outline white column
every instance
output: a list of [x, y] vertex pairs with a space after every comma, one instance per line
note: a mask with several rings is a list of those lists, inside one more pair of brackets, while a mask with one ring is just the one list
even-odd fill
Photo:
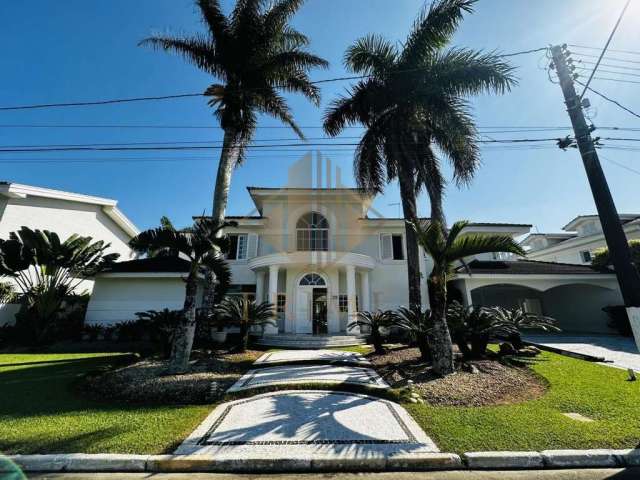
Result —
[[258, 304], [263, 302], [264, 300], [265, 273], [264, 271], [260, 270], [256, 272], [256, 301]]
[[[278, 285], [278, 281], [279, 265], [269, 265], [269, 294], [268, 301], [273, 304], [275, 310], [277, 303]], [[278, 332], [277, 327], [271, 326], [265, 326], [265, 334], [277, 334]]]
[[[347, 265], [346, 270], [347, 296], [348, 317], [347, 326], [357, 320], [356, 315], [357, 315], [356, 308], [356, 292], [355, 269], [354, 265]], [[351, 329], [347, 328], [347, 333], [356, 334], [360, 333], [359, 326]]]
[[361, 309], [364, 311], [371, 311], [370, 298], [370, 288], [369, 275], [369, 271], [361, 271], [361, 290], [362, 294]]

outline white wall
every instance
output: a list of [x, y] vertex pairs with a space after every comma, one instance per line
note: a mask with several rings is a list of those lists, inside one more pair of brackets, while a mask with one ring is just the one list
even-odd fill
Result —
[[40, 197], [28, 197], [23, 199], [9, 199], [0, 220], [0, 238], [7, 239], [10, 232], [19, 230], [23, 225], [33, 229], [50, 230], [56, 232], [62, 241], [74, 233], [83, 236], [91, 236], [95, 241], [102, 240], [112, 244], [108, 253], [120, 253], [120, 260], [127, 260], [133, 258], [133, 253], [128, 244], [130, 237], [110, 218], [103, 212], [101, 206], [76, 202]]
[[166, 308], [177, 310], [183, 307], [185, 288], [184, 282], [180, 277], [168, 278], [97, 277], [94, 290], [89, 303], [85, 319], [85, 323], [112, 324], [123, 321], [136, 319], [135, 313], [151, 309], [158, 310]]

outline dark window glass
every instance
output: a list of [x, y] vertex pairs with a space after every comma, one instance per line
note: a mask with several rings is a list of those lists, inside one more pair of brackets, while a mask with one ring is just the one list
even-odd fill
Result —
[[393, 235], [392, 237], [393, 253], [393, 259], [396, 260], [402, 260], [404, 259], [402, 243], [402, 236], [400, 235]]
[[227, 259], [231, 260], [235, 260], [237, 257], [238, 235], [231, 235], [227, 238], [229, 238], [229, 250], [227, 255]]

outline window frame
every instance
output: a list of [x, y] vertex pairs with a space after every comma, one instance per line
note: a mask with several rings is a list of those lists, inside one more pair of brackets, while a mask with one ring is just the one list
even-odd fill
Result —
[[[296, 223], [296, 251], [329, 251], [329, 235], [330, 225], [326, 217], [319, 212], [311, 211], [300, 216]], [[327, 226], [317, 226], [323, 224]], [[318, 222], [316, 218], [320, 219]], [[302, 222], [306, 224], [304, 226]]]
[[[235, 250], [233, 258], [228, 255], [232, 252], [227, 253], [226, 259], [229, 261], [246, 261], [248, 258], [248, 233], [232, 233], [227, 235], [229, 238], [234, 237], [236, 238], [235, 246]], [[245, 239], [241, 243], [241, 238]], [[240, 256], [243, 251], [244, 255]]]
[[[379, 240], [380, 258], [382, 261], [386, 261], [401, 262], [406, 260], [405, 243], [404, 234], [400, 233], [380, 233]], [[390, 257], [384, 257], [384, 240], [387, 236], [390, 240]], [[394, 246], [394, 238], [400, 238], [399, 245], [400, 250], [399, 251], [401, 258], [396, 258], [396, 250]]]

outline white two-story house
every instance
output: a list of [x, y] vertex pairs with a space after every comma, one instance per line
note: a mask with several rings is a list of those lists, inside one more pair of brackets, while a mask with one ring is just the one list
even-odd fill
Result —
[[[255, 213], [248, 216], [227, 216], [238, 225], [227, 230], [231, 243], [228, 260], [232, 273], [231, 295], [240, 295], [273, 303], [277, 310], [277, 327], [268, 327], [265, 333], [270, 336], [295, 334], [340, 335], [359, 333], [357, 328], [349, 328], [359, 311], [397, 308], [408, 303], [405, 221], [401, 218], [379, 218], [371, 207], [373, 198], [351, 188], [270, 188], [248, 187], [248, 192], [255, 206]], [[466, 260], [466, 265], [458, 268], [449, 285], [450, 297], [468, 305], [523, 307], [528, 311], [554, 316], [565, 331], [610, 332], [602, 306], [621, 303], [615, 275], [610, 271], [598, 270], [586, 265], [513, 258], [502, 254], [487, 254]], [[123, 262], [98, 277], [87, 315], [87, 322], [111, 323], [135, 318], [135, 312], [150, 309], [181, 309], [184, 296], [183, 277], [189, 266], [182, 259], [154, 258]], [[470, 223], [466, 232], [506, 234], [518, 238], [529, 233], [531, 225], [504, 223]], [[426, 277], [432, 268], [431, 259], [419, 250], [423, 309], [428, 307]]]

